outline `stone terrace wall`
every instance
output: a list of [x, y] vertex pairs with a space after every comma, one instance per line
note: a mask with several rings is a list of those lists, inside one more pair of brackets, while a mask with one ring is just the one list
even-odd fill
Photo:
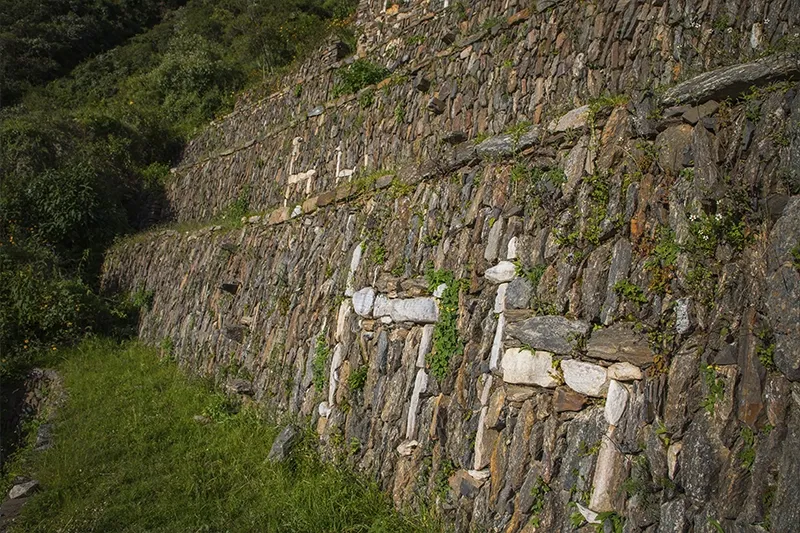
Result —
[[544, 123], [566, 110], [606, 94], [637, 95], [664, 88], [691, 75], [719, 66], [740, 62], [783, 47], [800, 25], [800, 4], [789, 0], [725, 2], [657, 1], [647, 3], [606, 0], [599, 2], [503, 2], [484, 0], [462, 9], [463, 4], [416, 3], [408, 8], [380, 13], [379, 3], [361, 5], [359, 20], [365, 24], [359, 54], [394, 71], [393, 77], [359, 94], [330, 100], [335, 72], [354, 58], [329, 64], [331, 42], [321, 54], [324, 59], [312, 58], [285, 83], [287, 89], [256, 105], [245, 106], [192, 142], [167, 191], [178, 220], [208, 219], [222, 212], [244, 193], [252, 210], [261, 211], [280, 205], [299, 204], [307, 195], [327, 190], [362, 173], [437, 158], [443, 141], [461, 135], [471, 138], [506, 130], [521, 122]]
[[[599, 512], [624, 519], [626, 531], [745, 531], [792, 531], [800, 519], [800, 259], [800, 103], [797, 82], [766, 83], [797, 75], [796, 63], [753, 64], [695, 79], [664, 94], [675, 106], [658, 113], [648, 108], [648, 100], [567, 112], [553, 126], [489, 138], [476, 146], [463, 141], [438, 162], [403, 167], [398, 175], [336, 188], [248, 221], [241, 229], [207, 228], [193, 232], [160, 231], [118, 245], [107, 257], [104, 278], [106, 288], [153, 291], [153, 303], [141, 320], [141, 338], [156, 345], [168, 337], [181, 364], [251, 393], [268, 409], [315, 422], [324, 451], [377, 479], [399, 506], [434, 502], [459, 531], [554, 531], [593, 530]], [[730, 105], [710, 98], [753, 83], [757, 89]], [[433, 289], [423, 275], [433, 269], [451, 273], [456, 280]]]

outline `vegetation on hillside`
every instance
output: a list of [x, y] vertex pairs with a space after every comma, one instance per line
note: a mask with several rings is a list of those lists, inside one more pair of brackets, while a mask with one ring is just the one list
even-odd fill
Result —
[[154, 350], [137, 343], [118, 344], [95, 338], [70, 351], [59, 365], [70, 400], [59, 410], [53, 448], [35, 453], [28, 448], [17, 456], [11, 476], [20, 473], [34, 473], [44, 489], [29, 500], [12, 531], [26, 532], [77, 531], [165, 531], [378, 532], [413, 531], [441, 531], [430, 517], [409, 518], [398, 515], [379, 488], [350, 471], [320, 461], [314, 446], [315, 435], [309, 431], [286, 463], [273, 464], [265, 460], [279, 427], [263, 419], [255, 407], [242, 407], [198, 380], [189, 378], [173, 363], [158, 359]]
[[290, 0], [278, 2], [254, 2], [247, 0], [143, 0], [0, 0], [0, 93], [0, 236], [0, 376], [6, 375], [29, 354], [41, 349], [50, 350], [86, 332], [106, 332], [118, 320], [129, 321], [135, 306], [106, 299], [97, 295], [97, 280], [103, 252], [116, 237], [143, 228], [168, 215], [162, 193], [165, 180], [185, 141], [213, 118], [231, 109], [237, 91], [265, 80], [318, 43], [328, 21], [345, 19], [355, 5], [355, 0]]

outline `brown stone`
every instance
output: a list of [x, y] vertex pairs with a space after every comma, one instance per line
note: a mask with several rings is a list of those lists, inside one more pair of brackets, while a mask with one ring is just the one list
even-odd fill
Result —
[[317, 198], [317, 206], [322, 207], [326, 206], [336, 201], [336, 190], [332, 191], [322, 192]]
[[553, 407], [556, 412], [575, 411], [580, 411], [584, 406], [587, 400], [586, 396], [564, 386], [556, 389], [553, 398]]

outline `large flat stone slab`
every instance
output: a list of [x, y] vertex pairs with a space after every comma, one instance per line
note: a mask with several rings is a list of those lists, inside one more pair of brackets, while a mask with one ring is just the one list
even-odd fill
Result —
[[427, 297], [423, 297], [403, 299], [391, 299], [381, 295], [375, 298], [373, 310], [373, 314], [376, 318], [389, 317], [396, 322], [435, 323], [438, 319], [438, 307], [434, 298]]
[[652, 364], [654, 355], [649, 345], [648, 340], [645, 335], [635, 332], [630, 324], [620, 323], [593, 332], [587, 344], [587, 355], [592, 358], [616, 362], [628, 362], [640, 367]]
[[590, 329], [590, 323], [579, 320], [571, 320], [561, 316], [535, 316], [520, 321], [516, 320], [512, 321], [511, 315], [507, 315], [506, 336], [514, 339], [536, 350], [541, 350], [558, 354], [567, 354], [571, 352], [578, 338], [587, 335]]
[[765, 84], [774, 81], [784, 79], [800, 79], [800, 53], [796, 53], [778, 55], [767, 57], [748, 63], [725, 67], [701, 74], [676, 85], [664, 93], [661, 99], [661, 104], [665, 107], [675, 106], [685, 103], [698, 103], [712, 99], [719, 100], [738, 95], [752, 86]]

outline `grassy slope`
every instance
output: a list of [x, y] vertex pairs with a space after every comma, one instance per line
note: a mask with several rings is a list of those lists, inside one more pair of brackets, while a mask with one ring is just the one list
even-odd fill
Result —
[[[59, 414], [55, 446], [46, 452], [21, 458], [18, 464], [32, 470], [45, 488], [26, 505], [14, 531], [37, 532], [209, 531], [256, 532], [434, 531], [435, 526], [399, 516], [378, 489], [329, 465], [321, 464], [313, 451], [313, 438], [310, 434], [288, 465], [273, 465], [264, 460], [279, 429], [260, 420], [253, 408], [232, 413], [226, 400], [206, 384], [186, 377], [174, 364], [160, 361], [153, 350], [133, 342], [120, 347], [109, 341], [89, 340], [65, 356], [61, 366], [70, 400]], [[203, 426], [192, 417], [203, 412], [215, 421]]]

